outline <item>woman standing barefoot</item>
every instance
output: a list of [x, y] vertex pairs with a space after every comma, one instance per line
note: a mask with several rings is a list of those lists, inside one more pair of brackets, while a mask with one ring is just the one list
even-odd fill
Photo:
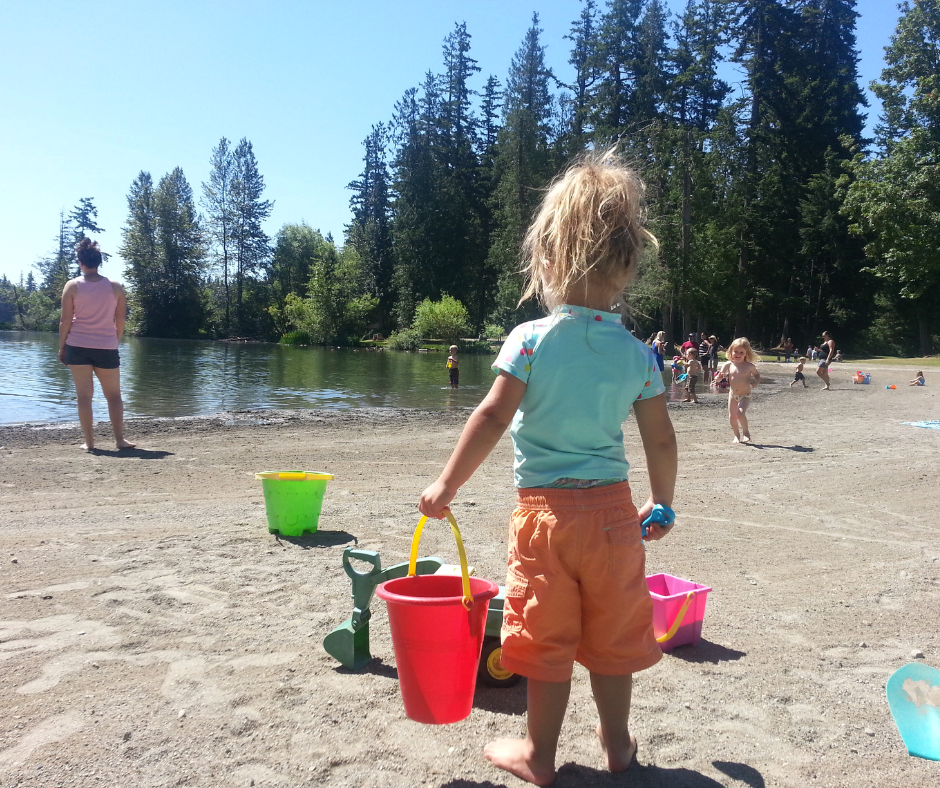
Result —
[[819, 350], [817, 374], [824, 383], [822, 390], [830, 390], [829, 366], [832, 362], [835, 355], [835, 343], [828, 331], [823, 331], [822, 336], [824, 341]]
[[124, 330], [126, 310], [126, 297], [122, 286], [98, 274], [102, 259], [98, 244], [84, 237], [76, 248], [81, 276], [69, 281], [64, 287], [59, 332], [59, 360], [70, 367], [76, 389], [80, 423], [84, 438], [83, 449], [90, 452], [94, 447], [92, 400], [94, 391], [94, 375], [98, 379], [107, 402], [117, 449], [134, 448], [123, 436], [123, 404], [120, 388], [118, 345]]

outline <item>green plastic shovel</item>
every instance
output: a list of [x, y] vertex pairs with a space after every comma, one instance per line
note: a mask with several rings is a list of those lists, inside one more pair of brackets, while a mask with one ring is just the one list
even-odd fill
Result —
[[910, 663], [895, 671], [888, 680], [886, 690], [889, 707], [903, 741], [910, 755], [940, 762], [940, 670], [920, 663]]

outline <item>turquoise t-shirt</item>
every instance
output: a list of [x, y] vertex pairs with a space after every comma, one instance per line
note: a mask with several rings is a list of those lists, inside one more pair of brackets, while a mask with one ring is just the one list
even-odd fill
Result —
[[627, 479], [629, 467], [624, 450], [622, 425], [635, 401], [664, 394], [665, 388], [651, 349], [630, 334], [617, 313], [599, 312], [576, 306], [562, 305], [544, 318], [519, 325], [512, 330], [493, 365], [494, 372], [505, 371], [528, 384], [510, 429], [515, 451], [514, 474], [517, 488], [544, 487], [559, 479]]

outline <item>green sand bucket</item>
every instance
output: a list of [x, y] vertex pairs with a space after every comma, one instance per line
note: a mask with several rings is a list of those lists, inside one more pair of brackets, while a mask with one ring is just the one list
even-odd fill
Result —
[[269, 533], [278, 533], [283, 536], [299, 536], [305, 533], [316, 533], [327, 481], [334, 479], [333, 474], [301, 471], [282, 471], [256, 473], [254, 478], [262, 480]]

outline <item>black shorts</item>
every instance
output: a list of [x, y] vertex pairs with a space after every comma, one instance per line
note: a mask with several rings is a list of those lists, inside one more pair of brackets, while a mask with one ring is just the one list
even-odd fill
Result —
[[64, 364], [69, 365], [88, 365], [101, 369], [117, 369], [120, 365], [119, 351], [115, 349], [105, 349], [77, 347], [66, 344], [64, 350]]
[[459, 368], [449, 368], [449, 374], [450, 384], [453, 386], [459, 385]]

